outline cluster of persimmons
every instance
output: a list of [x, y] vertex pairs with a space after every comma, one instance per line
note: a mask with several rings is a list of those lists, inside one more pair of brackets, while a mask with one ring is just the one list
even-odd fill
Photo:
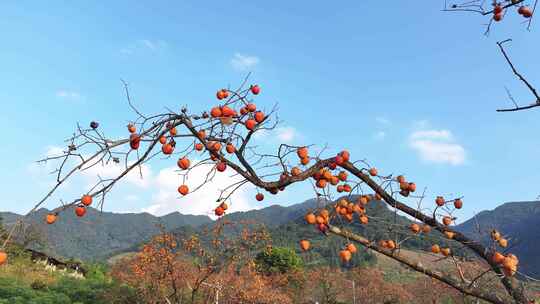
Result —
[[[498, 22], [502, 20], [507, 10], [503, 4], [501, 3], [496, 3], [494, 4], [493, 13], [493, 17], [492, 17], [494, 21]], [[533, 10], [529, 7], [525, 5], [520, 4], [517, 10], [517, 13], [525, 18], [531, 18], [533, 15]], [[511, 0], [512, 4], [518, 4], [519, 0]]]

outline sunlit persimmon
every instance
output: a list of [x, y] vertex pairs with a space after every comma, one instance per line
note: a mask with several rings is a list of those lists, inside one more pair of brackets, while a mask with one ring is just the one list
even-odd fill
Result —
[[301, 147], [297, 149], [297, 154], [299, 158], [307, 158], [308, 156], [308, 148], [306, 147]]
[[255, 112], [257, 108], [255, 104], [253, 103], [249, 103], [246, 105], [246, 109], [250, 112]]
[[204, 148], [203, 144], [199, 143], [196, 143], [194, 146], [195, 150], [200, 151], [202, 151]]
[[429, 233], [431, 231], [431, 227], [428, 225], [423, 225], [422, 228], [422, 232], [425, 234]]
[[358, 204], [355, 204], [353, 207], [353, 211], [359, 214], [361, 214], [365, 213], [365, 211], [364, 207]]
[[461, 209], [463, 205], [463, 203], [461, 199], [455, 199], [454, 202], [454, 207], [457, 209]]
[[327, 181], [325, 179], [321, 179], [317, 181], [316, 186], [319, 188], [325, 188], [327, 184]]
[[259, 94], [261, 89], [260, 88], [258, 85], [252, 85], [251, 87], [250, 85], [250, 90], [252, 94], [257, 95]]
[[220, 172], [224, 172], [226, 170], [227, 166], [225, 162], [220, 162], [216, 165], [216, 169]]
[[189, 193], [189, 189], [187, 185], [183, 184], [184, 185], [179, 186], [177, 190], [178, 190], [179, 193], [185, 196], [186, 195]]
[[169, 129], [169, 134], [172, 136], [176, 136], [177, 134], [177, 129], [174, 127], [173, 127]]
[[450, 248], [443, 248], [442, 247], [441, 252], [443, 255], [443, 256], [448, 257], [451, 253], [451, 252]]
[[326, 224], [322, 223], [321, 224], [317, 224], [317, 228], [320, 232], [324, 233], [328, 230], [328, 226]]
[[350, 160], [350, 153], [346, 150], [344, 150], [340, 152], [339, 155], [340, 156], [342, 157], [344, 162], [346, 162]]
[[347, 177], [347, 172], [345, 171], [340, 171], [338, 175], [339, 180], [344, 181], [346, 181], [348, 176]]
[[228, 106], [224, 106], [221, 108], [222, 116], [227, 117], [231, 117], [235, 115], [236, 114], [234, 110]]
[[309, 250], [310, 246], [310, 242], [307, 240], [301, 240], [299, 243], [302, 250], [305, 251]]
[[501, 238], [497, 241], [499, 245], [499, 246], [505, 248], [508, 246], [508, 242], [507, 239], [503, 238]]
[[206, 131], [202, 129], [198, 131], [197, 134], [197, 135], [199, 139], [203, 139], [206, 138]]
[[352, 190], [351, 186], [348, 184], [344, 184], [343, 187], [343, 191], [346, 192], [351, 192]]
[[415, 232], [415, 234], [420, 232], [420, 226], [418, 224], [414, 223], [410, 225], [410, 229], [414, 234]]
[[136, 150], [140, 147], [141, 137], [138, 135], [134, 133], [130, 135], [130, 145], [131, 149]]
[[339, 256], [342, 262], [346, 263], [351, 259], [352, 255], [350, 251], [345, 249], [339, 252]]
[[58, 217], [54, 214], [47, 214], [46, 219], [46, 223], [48, 224], [52, 224], [56, 222], [57, 218]]
[[174, 149], [172, 145], [169, 143], [168, 143], [162, 146], [162, 152], [167, 155], [168, 155], [172, 154]]
[[442, 220], [443, 224], [447, 226], [449, 226], [452, 222], [452, 218], [448, 216], [444, 216]]
[[387, 243], [387, 248], [392, 250], [396, 248], [396, 245], [394, 241], [392, 240], [388, 240]]
[[369, 170], [369, 174], [372, 176], [377, 176], [378, 174], [378, 172], [376, 168], [372, 168]]
[[451, 231], [444, 231], [445, 236], [449, 239], [453, 239], [455, 235], [455, 233]]
[[357, 252], [357, 248], [356, 247], [353, 243], [349, 243], [346, 247], [346, 249], [352, 253], [353, 254]]
[[505, 255], [509, 258], [513, 260], [516, 265], [520, 264], [519, 263], [519, 260], [516, 255], [509, 253], [510, 254]]
[[184, 157], [182, 158], [180, 158], [177, 162], [178, 167], [183, 170], [187, 170], [190, 166], [190, 160], [188, 158]]
[[439, 206], [444, 206], [445, 204], [445, 199], [441, 196], [437, 196], [435, 200], [435, 203]]
[[309, 213], [305, 215], [305, 219], [308, 224], [315, 224], [316, 222], [316, 217], [313, 213]]
[[327, 219], [329, 218], [329, 214], [330, 215], [328, 210], [327, 209], [323, 209], [318, 213], [322, 216]]
[[221, 207], [225, 212], [228, 208], [228, 205], [224, 202], [223, 202], [218, 206]]
[[75, 208], [75, 214], [79, 217], [83, 217], [86, 213], [86, 208], [83, 206], [79, 206]]
[[253, 119], [249, 119], [245, 121], [245, 125], [248, 130], [254, 130], [257, 124], [257, 122]]
[[293, 167], [291, 170], [291, 175], [293, 176], [297, 176], [301, 174], [301, 169], [297, 167]]
[[494, 263], [499, 264], [503, 263], [503, 262], [505, 258], [506, 257], [502, 254], [498, 252], [494, 252], [493, 257], [492, 255], [492, 260]]
[[264, 194], [260, 193], [256, 193], [258, 194], [255, 196], [257, 201], [261, 201], [264, 200]]
[[222, 112], [220, 108], [218, 107], [213, 107], [210, 112], [210, 114], [213, 118], [217, 118], [222, 116]]
[[4, 251], [0, 251], [0, 266], [5, 264], [7, 262], [8, 256], [6, 252]]
[[501, 237], [500, 233], [496, 230], [494, 230], [496, 229], [492, 230], [490, 234], [492, 239], [492, 240], [497, 241], [501, 238]]
[[431, 252], [435, 254], [439, 254], [441, 250], [440, 249], [439, 245], [435, 244], [431, 246]]
[[368, 224], [369, 220], [367, 216], [363, 214], [364, 215], [362, 215], [359, 217], [360, 223], [365, 225]]
[[161, 137], [160, 135], [159, 141], [161, 144], [165, 144], [167, 142], [167, 138], [166, 137], [162, 135]]
[[234, 145], [230, 143], [229, 143], [226, 145], [226, 149], [227, 153], [231, 153], [229, 154], [235, 153], [236, 149]]
[[218, 100], [222, 100], [222, 99], [226, 98], [227, 94], [227, 91], [224, 89], [220, 90], [216, 93], [216, 96]]
[[81, 198], [81, 203], [86, 206], [90, 206], [91, 205], [93, 200], [92, 196], [88, 195], [83, 195]]
[[223, 215], [225, 211], [222, 207], [217, 207], [214, 211], [216, 216], [218, 216], [218, 217]]
[[409, 184], [406, 182], [402, 182], [404, 183], [400, 183], [400, 190], [404, 191], [408, 191], [409, 189]]
[[254, 118], [257, 123], [259, 123], [263, 122], [265, 118], [265, 114], [261, 111], [258, 111], [254, 113]]
[[135, 125], [130, 123], [127, 127], [129, 132], [131, 133], [135, 133], [136, 132], [136, 128]]
[[405, 183], [406, 181], [405, 177], [403, 175], [399, 175], [399, 177], [398, 175], [396, 179], [401, 185], [401, 183]]

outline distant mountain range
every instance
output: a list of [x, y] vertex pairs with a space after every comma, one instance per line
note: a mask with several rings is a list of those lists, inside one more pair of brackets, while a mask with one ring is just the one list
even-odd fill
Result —
[[[149, 239], [160, 232], [161, 226], [168, 231], [184, 226], [196, 227], [202, 224], [211, 222], [210, 218], [206, 216], [184, 215], [176, 212], [161, 217], [157, 217], [147, 213], [131, 214], [119, 214], [100, 211], [89, 207], [84, 218], [77, 218], [73, 212], [65, 212], [54, 225], [48, 225], [44, 222], [44, 218], [50, 211], [44, 208], [34, 212], [26, 222], [35, 227], [46, 245], [45, 247], [38, 246], [34, 248], [51, 254], [69, 258], [76, 258], [86, 260], [97, 260], [104, 259], [113, 254], [131, 247], [135, 244], [139, 244]], [[20, 216], [12, 213], [0, 212], [5, 227], [15, 222]]]
[[490, 211], [483, 211], [456, 228], [487, 245], [491, 244], [489, 233], [492, 229], [496, 229], [502, 233], [509, 241], [507, 252], [516, 254], [520, 261], [520, 267], [519, 271], [536, 278], [540, 277], [540, 201], [528, 201], [524, 202], [512, 202], [506, 203]]
[[[90, 208], [84, 218], [77, 218], [72, 212], [66, 212], [55, 225], [47, 225], [42, 221], [49, 210], [41, 209], [31, 216], [30, 221], [41, 233], [47, 246], [39, 249], [54, 255], [85, 260], [102, 260], [119, 253], [134, 250], [141, 244], [160, 232], [159, 225], [165, 230], [184, 234], [200, 231], [211, 226], [213, 222], [208, 216], [183, 215], [177, 212], [160, 217], [146, 213], [134, 214], [119, 214], [103, 212]], [[477, 227], [481, 228], [484, 236], [489, 235], [489, 231], [494, 228], [502, 232], [510, 240], [508, 252], [516, 254], [520, 259], [520, 271], [533, 276], [540, 276], [540, 201], [506, 203], [491, 211], [484, 211], [455, 228], [489, 245], [489, 237], [481, 238]], [[224, 217], [231, 221], [247, 220], [266, 225], [271, 233], [275, 245], [296, 246], [297, 241], [302, 238], [308, 238], [319, 245], [312, 252], [312, 261], [321, 258], [338, 260], [336, 254], [343, 241], [332, 238], [325, 238], [312, 227], [304, 224], [303, 217], [307, 210], [326, 205], [328, 202], [311, 199], [302, 203], [289, 206], [273, 205], [262, 209], [228, 214]], [[371, 202], [367, 211], [373, 218], [366, 227], [355, 223], [352, 228], [370, 239], [391, 238], [397, 234], [405, 233], [410, 220], [405, 217], [397, 215], [380, 202]], [[429, 248], [431, 240], [411, 238], [404, 245], [414, 248]], [[4, 225], [15, 222], [20, 215], [8, 212], [0, 212]], [[382, 223], [389, 221], [398, 224], [391, 232], [380, 229]]]

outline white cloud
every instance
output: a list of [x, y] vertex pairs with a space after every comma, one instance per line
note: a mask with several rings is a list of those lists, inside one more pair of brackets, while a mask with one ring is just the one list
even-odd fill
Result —
[[154, 51], [160, 49], [167, 47], [167, 43], [165, 41], [161, 40], [151, 41], [153, 40], [141, 39], [143, 40], [139, 40], [139, 43], [143, 45], [145, 47], [149, 49]]
[[230, 62], [233, 68], [239, 71], [244, 71], [252, 69], [260, 62], [259, 58], [255, 56], [243, 55], [239, 53], [236, 53]]
[[290, 142], [298, 136], [296, 129], [292, 127], [280, 127], [276, 129], [277, 137], [281, 142], [289, 143]]
[[51, 157], [64, 155], [65, 148], [64, 148], [57, 146], [48, 146], [46, 149], [46, 157]]
[[129, 196], [128, 194], [125, 198], [126, 201], [132, 202], [139, 201], [139, 197], [135, 195], [131, 194]]
[[438, 163], [444, 163], [454, 165], [460, 165], [464, 163], [466, 156], [465, 149], [458, 143], [456, 143], [452, 134], [449, 130], [420, 130], [412, 133], [409, 138], [409, 146], [418, 153], [421, 159], [427, 162]]
[[[183, 183], [181, 175], [179, 177], [176, 167], [171, 167], [161, 170], [155, 179], [155, 183], [154, 188], [159, 189], [152, 195], [152, 202], [150, 206], [141, 210], [158, 216], [177, 211], [184, 214], [206, 215], [214, 217], [213, 210], [218, 204], [216, 201], [220, 194], [221, 190], [234, 183], [240, 181], [239, 177], [230, 175], [234, 172], [230, 168], [223, 172], [217, 172], [212, 181], [207, 183], [200, 188], [194, 191], [196, 187], [202, 184], [208, 172], [212, 169], [213, 165], [209, 164], [205, 164], [196, 167], [192, 169], [185, 183], [189, 187], [192, 192], [185, 196], [181, 196], [176, 189]], [[229, 206], [228, 213], [239, 211], [243, 211], [261, 208], [255, 203], [253, 187], [250, 183], [245, 186], [235, 191], [231, 197], [227, 202]]]
[[[125, 169], [124, 164], [118, 164], [111, 162], [105, 165], [99, 164], [92, 167], [82, 171], [82, 175], [88, 177], [91, 181], [91, 183], [96, 183], [98, 176], [104, 179], [108, 179], [115, 178], [121, 174]], [[144, 164], [139, 168], [134, 168], [122, 179], [126, 182], [142, 188], [148, 188], [152, 182], [152, 173], [151, 169], [149, 165]], [[133, 163], [128, 163], [129, 166]], [[140, 176], [142, 171], [142, 177]]]
[[428, 120], [417, 120], [413, 122], [413, 125], [415, 129], [425, 129], [429, 127], [429, 125], [430, 125]]
[[390, 120], [384, 117], [377, 117], [375, 118], [378, 123], [384, 125], [389, 125], [391, 124]]
[[168, 45], [165, 41], [161, 40], [140, 39], [131, 45], [120, 49], [120, 53], [124, 55], [130, 55], [135, 53], [139, 51], [148, 50], [154, 52], [158, 52], [168, 47]]
[[453, 138], [451, 132], [448, 130], [423, 130], [421, 131], [417, 131], [412, 133], [411, 135], [411, 139], [415, 140], [416, 139], [420, 139], [441, 140], [452, 140]]
[[382, 140], [386, 137], [386, 132], [382, 131], [379, 131], [375, 133], [374, 136], [375, 139]]
[[301, 138], [301, 134], [294, 128], [289, 126], [284, 126], [282, 127], [278, 127], [272, 130], [260, 130], [256, 132], [252, 137], [256, 140], [273, 140], [280, 143], [290, 143]]
[[80, 93], [79, 93], [75, 91], [71, 91], [62, 89], [57, 91], [56, 94], [57, 97], [69, 100], [79, 100], [81, 97]]

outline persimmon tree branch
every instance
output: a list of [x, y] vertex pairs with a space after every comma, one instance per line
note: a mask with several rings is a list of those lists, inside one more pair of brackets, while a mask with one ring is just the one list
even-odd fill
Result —
[[[68, 142], [70, 147], [63, 155], [47, 157], [44, 162], [58, 161], [57, 183], [29, 213], [33, 212], [52, 196], [65, 181], [76, 173], [100, 165], [105, 166], [120, 162], [113, 159], [118, 156], [124, 157], [122, 168], [116, 177], [99, 180], [84, 196], [100, 199], [100, 204], [103, 209], [105, 197], [117, 183], [135, 169], [142, 175], [141, 166], [162, 155], [165, 161], [178, 157], [179, 175], [183, 182], [177, 191], [183, 196], [198, 190], [205, 184], [211, 183], [216, 175], [230, 169], [236, 176], [216, 197], [217, 207], [213, 210], [218, 217], [224, 215], [235, 192], [243, 186], [249, 184], [273, 194], [283, 191], [292, 184], [316, 180], [313, 184], [314, 192], [321, 203], [320, 212], [327, 211], [328, 218], [323, 217], [317, 228], [324, 233], [330, 233], [361, 244], [446, 284], [465, 294], [477, 297], [492, 303], [508, 303], [507, 299], [502, 295], [490, 293], [477, 284], [480, 278], [467, 278], [458, 265], [459, 277], [429, 268], [407, 258], [399, 252], [405, 241], [418, 236], [418, 231], [405, 235], [396, 231], [398, 224], [371, 217], [363, 206], [369, 197], [374, 196], [395, 210], [394, 222], [398, 211], [412, 217], [418, 223], [428, 226], [474, 253], [487, 269], [504, 285], [507, 295], [517, 303], [526, 303], [526, 296], [517, 286], [513, 277], [502, 272], [500, 263], [493, 262], [495, 251], [453, 229], [445, 221], [454, 221], [453, 210], [446, 205], [451, 201], [444, 201], [430, 213], [430, 209], [421, 207], [426, 192], [419, 196], [413, 195], [416, 184], [400, 182], [391, 175], [381, 175], [364, 160], [353, 162], [343, 154], [325, 158], [326, 146], [313, 156], [307, 155], [308, 146], [299, 146], [280, 144], [275, 154], [258, 152], [252, 142], [256, 133], [263, 130], [271, 132], [277, 125], [275, 106], [266, 114], [256, 107], [252, 98], [261, 90], [253, 86], [245, 88], [245, 82], [235, 91], [223, 89], [216, 94], [221, 103], [209, 112], [190, 113], [187, 107], [182, 107], [178, 113], [171, 111], [155, 115], [144, 115], [134, 107], [126, 83], [124, 87], [129, 105], [138, 117], [128, 128], [131, 134], [128, 139], [110, 140], [97, 128], [85, 129], [78, 126], [76, 132]], [[370, 218], [380, 223], [382, 228], [394, 234], [394, 250], [388, 250], [376, 244], [376, 240], [369, 240], [342, 228], [353, 221], [353, 208], [359, 215], [361, 224], [365, 225]], [[83, 209], [88, 205], [80, 198], [76, 198], [53, 211], [54, 217], [71, 208]], [[189, 189], [186, 184], [195, 168], [208, 170], [201, 184]], [[334, 198], [334, 185], [338, 192], [344, 192], [343, 207], [335, 206], [334, 210], [328, 211], [326, 204]], [[418, 202], [414, 204], [396, 199], [397, 194]], [[194, 155], [206, 155], [194, 163], [185, 161]], [[351, 203], [353, 193], [361, 194], [358, 204]], [[296, 153], [300, 158], [300, 164], [295, 167], [293, 159]], [[74, 151], [93, 148], [93, 152]], [[394, 190], [393, 185], [398, 184], [401, 191]]]
[[509, 112], [525, 110], [540, 106], [540, 97], [537, 92], [535, 88], [530, 83], [515, 67], [504, 48], [504, 44], [510, 42], [511, 38], [503, 41], [497, 42], [497, 44], [506, 61], [510, 67], [514, 75], [525, 85], [535, 98], [534, 102], [528, 105], [520, 106], [513, 100], [515, 107], [509, 108], [497, 109], [497, 112]]

